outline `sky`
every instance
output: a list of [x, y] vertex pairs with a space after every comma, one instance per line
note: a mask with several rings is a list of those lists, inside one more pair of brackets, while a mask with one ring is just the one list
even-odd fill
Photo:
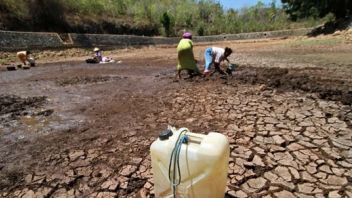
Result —
[[[226, 9], [231, 8], [239, 9], [243, 7], [246, 7], [256, 5], [259, 0], [219, 0], [219, 1]], [[271, 0], [263, 0], [261, 1], [265, 4], [269, 4], [273, 1]], [[282, 2], [280, 0], [276, 0], [277, 5]]]

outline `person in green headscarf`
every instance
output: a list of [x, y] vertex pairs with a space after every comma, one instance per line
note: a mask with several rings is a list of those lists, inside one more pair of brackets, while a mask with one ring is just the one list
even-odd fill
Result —
[[178, 57], [178, 62], [177, 69], [176, 78], [180, 79], [181, 77], [181, 71], [183, 70], [187, 70], [190, 77], [192, 77], [200, 74], [199, 70], [197, 66], [197, 62], [194, 57], [193, 50], [192, 34], [188, 32], [183, 33], [183, 37], [179, 43], [177, 47]]

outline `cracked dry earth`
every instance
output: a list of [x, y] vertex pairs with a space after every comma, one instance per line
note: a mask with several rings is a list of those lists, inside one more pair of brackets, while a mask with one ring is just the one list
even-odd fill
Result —
[[[2, 72], [0, 92], [10, 95], [18, 95], [23, 98], [44, 95], [47, 101], [30, 109], [24, 107], [17, 111], [13, 117], [2, 114], [0, 171], [0, 196], [5, 197], [154, 197], [149, 147], [160, 131], [166, 128], [168, 124], [178, 127], [186, 127], [194, 132], [205, 133], [215, 131], [228, 135], [231, 149], [226, 197], [274, 197], [279, 198], [352, 197], [352, 113], [350, 96], [351, 92], [351, 68], [347, 65], [331, 68], [310, 69], [297, 60], [296, 65], [300, 65], [300, 69], [288, 68], [283, 72], [275, 67], [264, 71], [260, 66], [264, 58], [256, 62], [252, 50], [249, 54], [244, 50], [238, 55], [240, 66], [232, 78], [225, 80], [215, 76], [209, 80], [197, 79], [172, 82], [174, 64], [171, 60], [153, 59], [135, 59], [125, 60], [123, 65], [112, 64], [93, 66], [76, 63], [51, 64], [18, 73]], [[40, 127], [28, 124], [22, 118], [32, 118], [39, 122]], [[37, 114], [47, 109], [52, 110], [50, 115]], [[269, 46], [265, 50], [276, 50]], [[280, 65], [285, 61], [280, 59]]]
[[[195, 110], [191, 115], [194, 120], [200, 117], [227, 134], [231, 144], [231, 154], [228, 174], [229, 178], [228, 185], [228, 194], [237, 197], [257, 196], [270, 197], [334, 197], [351, 196], [351, 145], [351, 132], [346, 123], [334, 116], [341, 112], [342, 108], [331, 102], [321, 101], [294, 93], [288, 93], [274, 94], [270, 91], [264, 95], [254, 87], [242, 86], [224, 87], [209, 92], [206, 97], [196, 94], [184, 102], [193, 104], [197, 101], [214, 101], [211, 108], [206, 110], [206, 114], [197, 115], [198, 109], [207, 109], [202, 105], [197, 105], [188, 108]], [[208, 92], [204, 88], [203, 92]], [[193, 92], [189, 90], [188, 94]]]

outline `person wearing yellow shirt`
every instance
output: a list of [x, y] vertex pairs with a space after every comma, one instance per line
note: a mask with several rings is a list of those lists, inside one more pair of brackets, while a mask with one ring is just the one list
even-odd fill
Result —
[[194, 57], [193, 50], [192, 34], [188, 32], [185, 32], [182, 37], [183, 37], [180, 41], [177, 47], [178, 59], [177, 69], [176, 78], [180, 79], [181, 77], [181, 71], [183, 70], [187, 70], [190, 77], [192, 77], [200, 74], [199, 70], [197, 66], [197, 62]]

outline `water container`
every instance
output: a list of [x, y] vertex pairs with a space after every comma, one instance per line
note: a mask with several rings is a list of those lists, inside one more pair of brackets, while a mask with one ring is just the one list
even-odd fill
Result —
[[[169, 178], [169, 166], [171, 155], [180, 134], [180, 133], [185, 134], [188, 138], [188, 143], [185, 143], [180, 146], [179, 162], [181, 179], [180, 184], [175, 188], [177, 198], [224, 198], [227, 178], [229, 155], [229, 143], [227, 137], [221, 134], [212, 132], [207, 135], [198, 134], [189, 132], [188, 129], [183, 128], [178, 130], [172, 127], [169, 127], [169, 131], [160, 136], [151, 146], [152, 171], [154, 176], [154, 186], [155, 196], [158, 198], [167, 198], [174, 197], [172, 184]], [[171, 176], [174, 172], [171, 167]], [[177, 170], [176, 168], [177, 178], [178, 176]]]

